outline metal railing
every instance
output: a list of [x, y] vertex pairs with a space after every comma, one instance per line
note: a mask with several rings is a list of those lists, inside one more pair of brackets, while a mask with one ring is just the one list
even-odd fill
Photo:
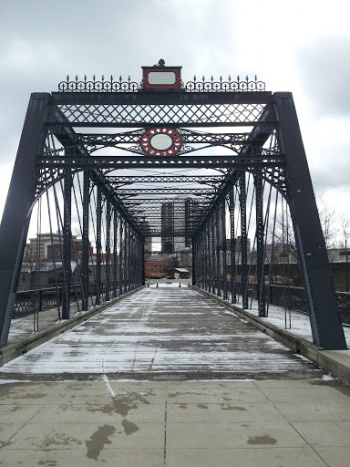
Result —
[[[307, 301], [304, 288], [300, 287], [287, 286], [276, 284], [265, 285], [265, 295], [268, 304], [278, 306], [284, 309], [297, 311], [308, 314], [308, 310]], [[222, 298], [226, 296], [228, 301], [231, 301], [231, 286], [229, 281], [225, 282], [224, 280], [211, 280], [209, 291], [209, 283], [203, 284], [201, 280], [198, 281], [197, 285], [204, 290], [208, 291]], [[342, 323], [350, 325], [350, 293], [342, 292], [336, 292], [336, 295]], [[248, 284], [248, 296], [249, 300], [256, 300], [258, 291], [256, 284]], [[240, 282], [236, 282], [234, 288], [238, 298], [243, 295], [242, 287]]]
[[[52, 309], [60, 309], [62, 302], [63, 287], [58, 287], [56, 288], [44, 288], [17, 292], [12, 318], [18, 318], [33, 313], [41, 312]], [[135, 288], [134, 284], [129, 285], [124, 280], [120, 285], [119, 281], [115, 283], [110, 282], [108, 290], [109, 294], [109, 298], [115, 298]], [[70, 302], [73, 303], [82, 299], [82, 294], [80, 288], [71, 288], [70, 293]], [[89, 296], [93, 306], [97, 287], [96, 283], [91, 283], [89, 287]], [[106, 301], [107, 282], [100, 283], [99, 292], [101, 296], [101, 301]]]

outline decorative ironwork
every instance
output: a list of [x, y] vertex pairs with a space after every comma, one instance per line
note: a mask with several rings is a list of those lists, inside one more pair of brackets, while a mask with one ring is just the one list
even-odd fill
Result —
[[135, 92], [141, 89], [142, 84], [136, 82], [131, 80], [130, 75], [126, 81], [120, 76], [118, 80], [114, 80], [113, 76], [107, 79], [103, 76], [98, 80], [95, 75], [89, 80], [85, 74], [84, 78], [81, 80], [77, 75], [72, 81], [67, 74], [66, 80], [59, 83], [58, 88], [59, 92]]
[[67, 166], [73, 166], [75, 171], [82, 170], [101, 169], [114, 170], [120, 168], [181, 168], [225, 168], [232, 167], [245, 170], [249, 169], [253, 170], [255, 166], [268, 167], [285, 166], [285, 161], [284, 157], [281, 153], [279, 156], [250, 156], [242, 157], [221, 155], [213, 156], [185, 156], [174, 158], [147, 158], [140, 156], [131, 157], [129, 156], [116, 156], [64, 157], [38, 157], [37, 162], [41, 165], [46, 165], [52, 168], [59, 168]]
[[250, 80], [248, 76], [242, 80], [238, 75], [236, 80], [232, 80], [230, 75], [226, 81], [220, 76], [219, 80], [215, 80], [214, 77], [211, 77], [210, 81], [206, 81], [204, 75], [201, 80], [197, 80], [196, 76], [194, 76], [194, 79], [184, 85], [184, 89], [188, 92], [250, 92], [265, 91], [266, 86], [263, 81], [258, 80], [257, 76]]
[[[116, 80], [111, 76], [107, 79], [102, 75], [101, 79], [97, 79], [95, 75], [89, 80], [86, 75], [81, 80], [77, 75], [73, 80], [67, 75], [66, 80], [62, 81], [58, 84], [58, 92], [135, 92], [143, 90], [143, 83], [138, 83], [131, 80], [130, 75], [125, 81], [121, 76]], [[182, 90], [186, 92], [260, 92], [266, 90], [266, 83], [258, 79], [256, 75], [252, 80], [247, 76], [242, 80], [238, 75], [235, 81], [230, 75], [226, 81], [221, 75], [217, 80], [212, 76], [208, 82], [204, 76], [198, 80], [195, 75], [193, 80], [186, 83], [182, 83]]]
[[182, 144], [182, 139], [180, 135], [177, 131], [172, 128], [168, 127], [155, 127], [149, 129], [142, 135], [141, 142], [141, 146], [147, 155], [154, 156], [171, 156], [179, 152], [181, 148]]
[[251, 125], [258, 122], [265, 108], [264, 104], [235, 104], [219, 103], [205, 104], [201, 103], [199, 104], [187, 104], [169, 105], [165, 104], [153, 105], [141, 105], [137, 106], [128, 104], [124, 105], [86, 104], [66, 104], [59, 107], [62, 112], [69, 122], [74, 126], [83, 126], [88, 125], [92, 127], [115, 124], [127, 127], [145, 125], [173, 125], [210, 126], [218, 126], [226, 124], [230, 124]]
[[215, 190], [211, 188], [204, 189], [202, 188], [198, 189], [194, 188], [186, 188], [188, 189], [174, 187], [172, 188], [161, 188], [133, 189], [117, 190], [116, 193], [121, 197], [128, 197], [142, 195], [155, 195], [159, 196], [163, 194], [178, 195], [208, 196], [214, 196]]
[[160, 183], [200, 183], [201, 185], [206, 184], [215, 186], [221, 184], [225, 176], [219, 175], [214, 175], [210, 176], [202, 175], [167, 175], [146, 175], [124, 176], [108, 176], [107, 179], [109, 184], [113, 184], [113, 186], [117, 186], [128, 185], [134, 183], [153, 183], [151, 184]]

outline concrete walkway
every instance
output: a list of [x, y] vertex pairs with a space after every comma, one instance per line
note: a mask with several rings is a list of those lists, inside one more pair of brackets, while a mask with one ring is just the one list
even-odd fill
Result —
[[311, 380], [184, 382], [111, 381], [106, 378], [100, 381], [69, 382], [13, 383], [0, 386], [1, 439], [0, 466], [66, 466], [83, 467], [100, 465], [124, 467], [209, 467], [246, 466], [293, 467], [348, 467], [350, 451], [350, 389], [333, 381]]
[[222, 306], [188, 288], [163, 287], [158, 289], [146, 288], [118, 303], [86, 322], [3, 366], [0, 373], [0, 466], [75, 466], [190, 467], [256, 466], [283, 467], [348, 467], [350, 455], [350, 388], [325, 374], [313, 364], [270, 338], [243, 320], [235, 317]]

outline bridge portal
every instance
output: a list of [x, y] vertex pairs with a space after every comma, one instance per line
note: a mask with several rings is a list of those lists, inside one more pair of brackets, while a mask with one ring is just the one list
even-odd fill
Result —
[[39, 310], [45, 300], [56, 303], [60, 319], [69, 319], [72, 301], [83, 310], [146, 285], [144, 261], [151, 256], [163, 256], [174, 266], [181, 266], [182, 257], [191, 258], [190, 270], [193, 285], [248, 309], [251, 299], [257, 300], [259, 317], [266, 317], [272, 299], [271, 284], [281, 287], [301, 286], [310, 319], [314, 342], [325, 349], [345, 349], [346, 345], [328, 262], [327, 254], [292, 93], [266, 91], [264, 83], [256, 79], [195, 79], [184, 83], [181, 66], [166, 66], [163, 59], [157, 65], [142, 67], [142, 81], [87, 78], [61, 81], [56, 92], [31, 94], [0, 230], [0, 313], [1, 347], [6, 345], [12, 317], [21, 290], [34, 298], [34, 309]]

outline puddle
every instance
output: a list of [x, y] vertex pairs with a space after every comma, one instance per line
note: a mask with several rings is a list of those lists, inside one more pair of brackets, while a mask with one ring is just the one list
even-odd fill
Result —
[[264, 435], [262, 436], [250, 437], [248, 441], [247, 440], [247, 444], [252, 445], [273, 445], [277, 443], [277, 441], [276, 439], [271, 437], [268, 435]]
[[130, 435], [134, 433], [139, 430], [139, 427], [135, 424], [131, 422], [127, 421], [129, 420], [124, 419], [122, 423], [122, 425], [124, 428], [124, 432], [126, 435]]
[[115, 433], [115, 428], [109, 425], [105, 425], [99, 428], [95, 433], [93, 433], [89, 440], [85, 442], [87, 449], [88, 447], [87, 454], [87, 458], [97, 460], [99, 455], [104, 448], [105, 444], [112, 444], [108, 437]]
[[199, 408], [204, 409], [208, 409], [209, 407], [207, 405], [203, 404], [197, 404], [196, 406]]

